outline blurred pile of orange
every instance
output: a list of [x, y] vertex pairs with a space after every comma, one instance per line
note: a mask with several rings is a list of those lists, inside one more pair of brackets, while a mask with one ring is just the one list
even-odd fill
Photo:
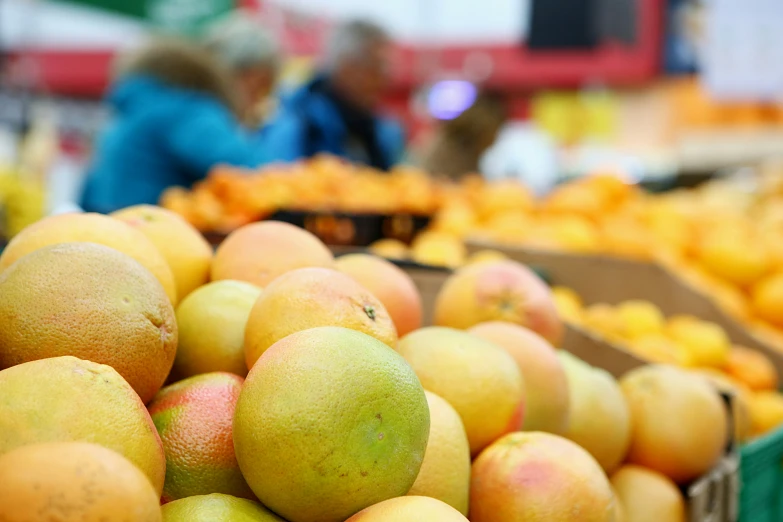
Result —
[[727, 385], [737, 394], [747, 411], [750, 435], [761, 435], [783, 423], [783, 395], [777, 391], [779, 380], [774, 365], [766, 356], [758, 351], [732, 344], [722, 327], [692, 316], [680, 315], [666, 318], [658, 307], [649, 302], [641, 300], [626, 301], [614, 306], [602, 303], [584, 306], [577, 293], [563, 287], [552, 290], [559, 312], [569, 323], [577, 325], [625, 349], [650, 362], [676, 365], [694, 370], [711, 377], [721, 385]]
[[711, 98], [699, 80], [694, 78], [683, 78], [667, 82], [664, 87], [671, 101], [673, 121], [675, 128], [683, 129], [728, 128], [770, 126], [783, 124], [783, 106], [775, 103], [742, 102], [730, 103], [723, 102], [719, 103]]
[[265, 218], [279, 210], [327, 211], [353, 213], [377, 213], [381, 214], [404, 213], [430, 215], [438, 208], [442, 190], [441, 183], [433, 180], [423, 171], [405, 167], [396, 168], [389, 173], [384, 173], [327, 156], [321, 156], [311, 160], [287, 165], [274, 165], [254, 172], [228, 167], [218, 167], [191, 191], [180, 188], [172, 188], [163, 195], [160, 205], [181, 215], [202, 231], [230, 231], [250, 222]]
[[682, 190], [659, 195], [650, 194], [612, 175], [596, 175], [564, 184], [537, 202], [519, 185], [508, 182], [493, 185], [482, 193], [483, 201], [473, 201], [468, 191], [445, 198], [428, 231], [413, 244], [419, 250], [439, 252], [426, 256], [451, 267], [464, 263], [465, 252], [456, 246], [457, 238], [478, 238], [492, 243], [585, 254], [603, 254], [662, 263], [691, 285], [712, 296], [727, 313], [744, 322], [758, 335], [778, 344], [782, 341], [777, 329], [783, 328], [783, 187], [767, 183], [763, 191], [747, 192], [732, 184], [715, 184], [699, 190]]

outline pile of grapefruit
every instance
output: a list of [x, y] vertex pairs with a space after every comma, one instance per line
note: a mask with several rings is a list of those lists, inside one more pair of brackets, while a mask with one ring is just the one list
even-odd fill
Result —
[[556, 349], [563, 330], [550, 290], [526, 266], [490, 257], [454, 272], [444, 284], [433, 310], [436, 326], [423, 326], [422, 300], [410, 276], [389, 261], [362, 253], [335, 259], [323, 243], [305, 231], [283, 223], [260, 222], [237, 229], [214, 253], [198, 232], [178, 216], [161, 208], [140, 206], [109, 216], [77, 214], [49, 217], [17, 234], [0, 257], [0, 521], [166, 522], [233, 521], [346, 522], [590, 522], [685, 521], [685, 506], [679, 487], [708, 471], [721, 457], [729, 432], [727, 412], [708, 379], [665, 366], [645, 366], [619, 381]]

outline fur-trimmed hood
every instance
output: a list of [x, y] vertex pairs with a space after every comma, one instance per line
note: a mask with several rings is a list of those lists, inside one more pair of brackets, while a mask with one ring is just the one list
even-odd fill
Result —
[[237, 96], [232, 86], [231, 76], [208, 51], [196, 45], [176, 40], [158, 40], [133, 53], [120, 57], [115, 64], [114, 77], [115, 88], [125, 80], [134, 77], [144, 77], [151, 78], [169, 87], [185, 89], [207, 94], [217, 99], [236, 114], [238, 110]]

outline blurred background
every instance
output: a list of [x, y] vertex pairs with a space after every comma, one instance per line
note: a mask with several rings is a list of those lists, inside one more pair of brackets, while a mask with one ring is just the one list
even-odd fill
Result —
[[[431, 147], [438, 129], [487, 97], [502, 110], [494, 123], [474, 118], [461, 125], [481, 134], [475, 156], [480, 172], [489, 179], [518, 178], [541, 194], [562, 180], [601, 170], [618, 171], [638, 182], [691, 185], [724, 169], [745, 165], [783, 152], [783, 3], [773, 0], [404, 0], [389, 3], [347, 0], [1, 0], [0, 5], [0, 171], [23, 171], [34, 177], [36, 185], [19, 187], [17, 172], [14, 191], [27, 192], [20, 213], [48, 212], [78, 202], [98, 136], [113, 114], [103, 99], [111, 83], [113, 60], [122, 53], [139, 48], [156, 36], [165, 35], [200, 41], [215, 21], [236, 12], [260, 25], [279, 44], [280, 68], [275, 91], [263, 101], [265, 114], [274, 116], [280, 97], [308, 81], [319, 68], [329, 34], [337, 25], [357, 18], [377, 24], [389, 35], [388, 81], [378, 110], [397, 119], [404, 130], [407, 159]], [[419, 162], [426, 167], [440, 152], [436, 150]]]

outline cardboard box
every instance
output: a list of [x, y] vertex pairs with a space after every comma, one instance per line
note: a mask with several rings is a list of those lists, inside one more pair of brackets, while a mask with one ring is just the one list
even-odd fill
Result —
[[499, 250], [511, 258], [544, 272], [551, 284], [568, 287], [577, 292], [586, 304], [604, 303], [615, 304], [632, 299], [644, 299], [657, 305], [665, 315], [689, 314], [722, 326], [733, 343], [758, 350], [768, 356], [775, 366], [779, 375], [783, 376], [783, 351], [754, 335], [742, 324], [719, 308], [711, 298], [689, 285], [667, 269], [657, 264], [601, 255], [586, 255], [541, 251], [519, 247], [500, 246], [478, 241], [468, 241], [468, 248], [470, 252], [489, 248]]

